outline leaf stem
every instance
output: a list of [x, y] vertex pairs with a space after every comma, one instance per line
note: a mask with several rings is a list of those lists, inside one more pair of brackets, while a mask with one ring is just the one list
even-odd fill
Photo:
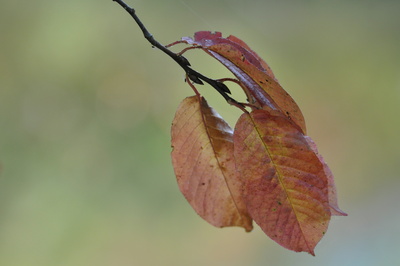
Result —
[[135, 21], [143, 33], [144, 37], [152, 44], [152, 46], [157, 48], [172, 58], [176, 62], [181, 66], [186, 73], [187, 77], [192, 81], [197, 84], [201, 84], [207, 83], [220, 93], [229, 104], [236, 106], [244, 106], [228, 95], [230, 91], [227, 86], [220, 81], [209, 78], [191, 68], [189, 62], [183, 55], [174, 53], [165, 46], [158, 42], [153, 36], [147, 29], [137, 15], [135, 9], [129, 6], [122, 0], [112, 0], [116, 2], [128, 12]]

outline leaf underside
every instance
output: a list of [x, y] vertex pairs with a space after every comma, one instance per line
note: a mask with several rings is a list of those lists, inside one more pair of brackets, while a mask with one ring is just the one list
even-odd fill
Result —
[[338, 203], [336, 187], [333, 174], [321, 155], [318, 152], [317, 147], [313, 140], [308, 136], [304, 136], [311, 149], [315, 152], [322, 164], [323, 164], [325, 173], [327, 177], [328, 183], [328, 192], [329, 204], [331, 212], [331, 215], [340, 216], [347, 216], [347, 213], [344, 212], [339, 208]]
[[179, 106], [172, 124], [172, 160], [179, 188], [189, 203], [200, 216], [208, 222], [217, 227], [236, 226], [241, 226], [247, 231], [252, 231], [252, 220], [248, 215], [240, 192], [241, 184], [235, 165], [233, 154], [233, 139], [232, 130], [229, 126], [207, 103], [203, 97], [193, 96], [185, 99]]

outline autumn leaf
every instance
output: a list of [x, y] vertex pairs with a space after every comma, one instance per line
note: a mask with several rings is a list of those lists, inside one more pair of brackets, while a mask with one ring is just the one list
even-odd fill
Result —
[[172, 124], [172, 160], [179, 188], [189, 203], [200, 216], [208, 222], [217, 227], [236, 226], [241, 226], [247, 231], [252, 231], [252, 220], [248, 215], [240, 192], [241, 186], [241, 180], [236, 170], [233, 155], [233, 139], [232, 130], [229, 126], [218, 114], [215, 110], [209, 107], [205, 99], [199, 96], [193, 96], [185, 99], [179, 106]]
[[316, 154], [323, 165], [325, 174], [326, 174], [328, 182], [328, 191], [329, 205], [331, 210], [331, 214], [337, 216], [347, 216], [347, 213], [346, 213], [339, 209], [338, 203], [336, 187], [333, 174], [328, 166], [324, 160], [321, 154], [318, 153], [317, 147], [313, 140], [308, 136], [304, 136], [307, 142], [311, 148]]
[[[186, 80], [196, 95], [185, 99], [178, 108], [172, 124], [172, 160], [179, 188], [188, 202], [201, 217], [216, 227], [239, 226], [248, 231], [252, 230], [252, 219], [256, 222], [267, 235], [284, 247], [297, 252], [304, 251], [314, 255], [314, 249], [327, 230], [331, 215], [345, 216], [338, 206], [337, 195], [333, 175], [314, 143], [306, 134], [305, 120], [298, 106], [289, 94], [282, 88], [268, 64], [244, 42], [235, 36], [222, 37], [220, 32], [199, 31], [192, 37], [184, 37], [179, 41], [166, 46], [160, 44], [146, 28], [137, 15], [136, 11], [121, 0], [114, 0], [126, 10], [134, 19], [151, 45], [157, 48], [174, 60], [185, 71]], [[230, 91], [224, 82], [230, 79], [212, 79], [197, 72], [183, 55], [186, 51], [197, 48], [201, 49], [227, 67], [237, 78], [236, 82], [240, 85], [247, 97], [247, 103], [240, 103], [229, 95]], [[209, 106], [192, 82], [199, 85], [208, 84], [224, 97], [227, 102], [243, 111], [233, 131], [214, 109]], [[173, 52], [168, 48], [177, 43], [185, 43], [191, 45], [178, 53]]]
[[183, 42], [194, 45], [201, 48], [210, 55], [215, 58], [231, 71], [242, 84], [248, 99], [249, 103], [262, 108], [266, 107], [273, 110], [275, 109], [279, 110], [301, 128], [304, 134], [306, 133], [306, 127], [304, 118], [301, 111], [296, 103], [293, 99], [281, 86], [278, 82], [269, 66], [253, 51], [241, 40], [233, 36], [226, 38], [222, 38], [221, 32], [212, 33], [205, 30], [200, 32], [196, 32], [194, 38], [186, 37], [181, 38]]
[[220, 44], [227, 44], [233, 47], [242, 53], [242, 59], [245, 58], [248, 62], [256, 67], [262, 71], [266, 72], [269, 76], [275, 79], [275, 77], [271, 69], [267, 63], [255, 52], [244, 42], [238, 38], [232, 35], [228, 36], [227, 38], [223, 38], [221, 32], [215, 32], [213, 33], [209, 31], [199, 31], [194, 34], [194, 38], [188, 37], [183, 37], [182, 41], [193, 45], [197, 45], [201, 47], [206, 49], [212, 46]]
[[328, 196], [328, 179], [325, 173], [324, 166], [299, 128], [284, 116], [276, 112], [271, 113], [265, 110], [257, 110], [249, 114], [245, 113], [240, 118], [235, 127], [234, 140], [234, 151], [237, 168], [241, 175], [243, 182], [243, 195], [249, 214], [268, 236], [281, 245], [295, 251], [306, 251], [314, 256], [314, 248], [326, 232], [331, 215]]

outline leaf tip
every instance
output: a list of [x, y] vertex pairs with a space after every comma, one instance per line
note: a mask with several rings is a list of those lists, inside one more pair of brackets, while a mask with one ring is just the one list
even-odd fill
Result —
[[336, 206], [332, 204], [328, 205], [330, 206], [331, 215], [340, 216], [348, 216], [348, 214], [340, 209]]
[[245, 232], [248, 233], [252, 231], [253, 230], [253, 226], [251, 220], [249, 224], [244, 226]]

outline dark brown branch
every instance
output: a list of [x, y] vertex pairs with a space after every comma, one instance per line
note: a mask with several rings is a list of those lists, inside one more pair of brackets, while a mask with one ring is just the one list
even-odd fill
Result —
[[197, 84], [202, 84], [207, 83], [219, 92], [225, 99], [229, 103], [236, 106], [243, 105], [234, 99], [228, 95], [230, 91], [227, 86], [218, 80], [211, 79], [205, 76], [191, 68], [189, 62], [183, 55], [174, 53], [166, 47], [158, 42], [153, 36], [147, 29], [137, 15], [135, 10], [129, 6], [122, 0], [113, 0], [126, 10], [132, 17], [140, 28], [143, 33], [145, 38], [152, 44], [152, 46], [157, 48], [169, 56], [183, 68], [190, 80]]

